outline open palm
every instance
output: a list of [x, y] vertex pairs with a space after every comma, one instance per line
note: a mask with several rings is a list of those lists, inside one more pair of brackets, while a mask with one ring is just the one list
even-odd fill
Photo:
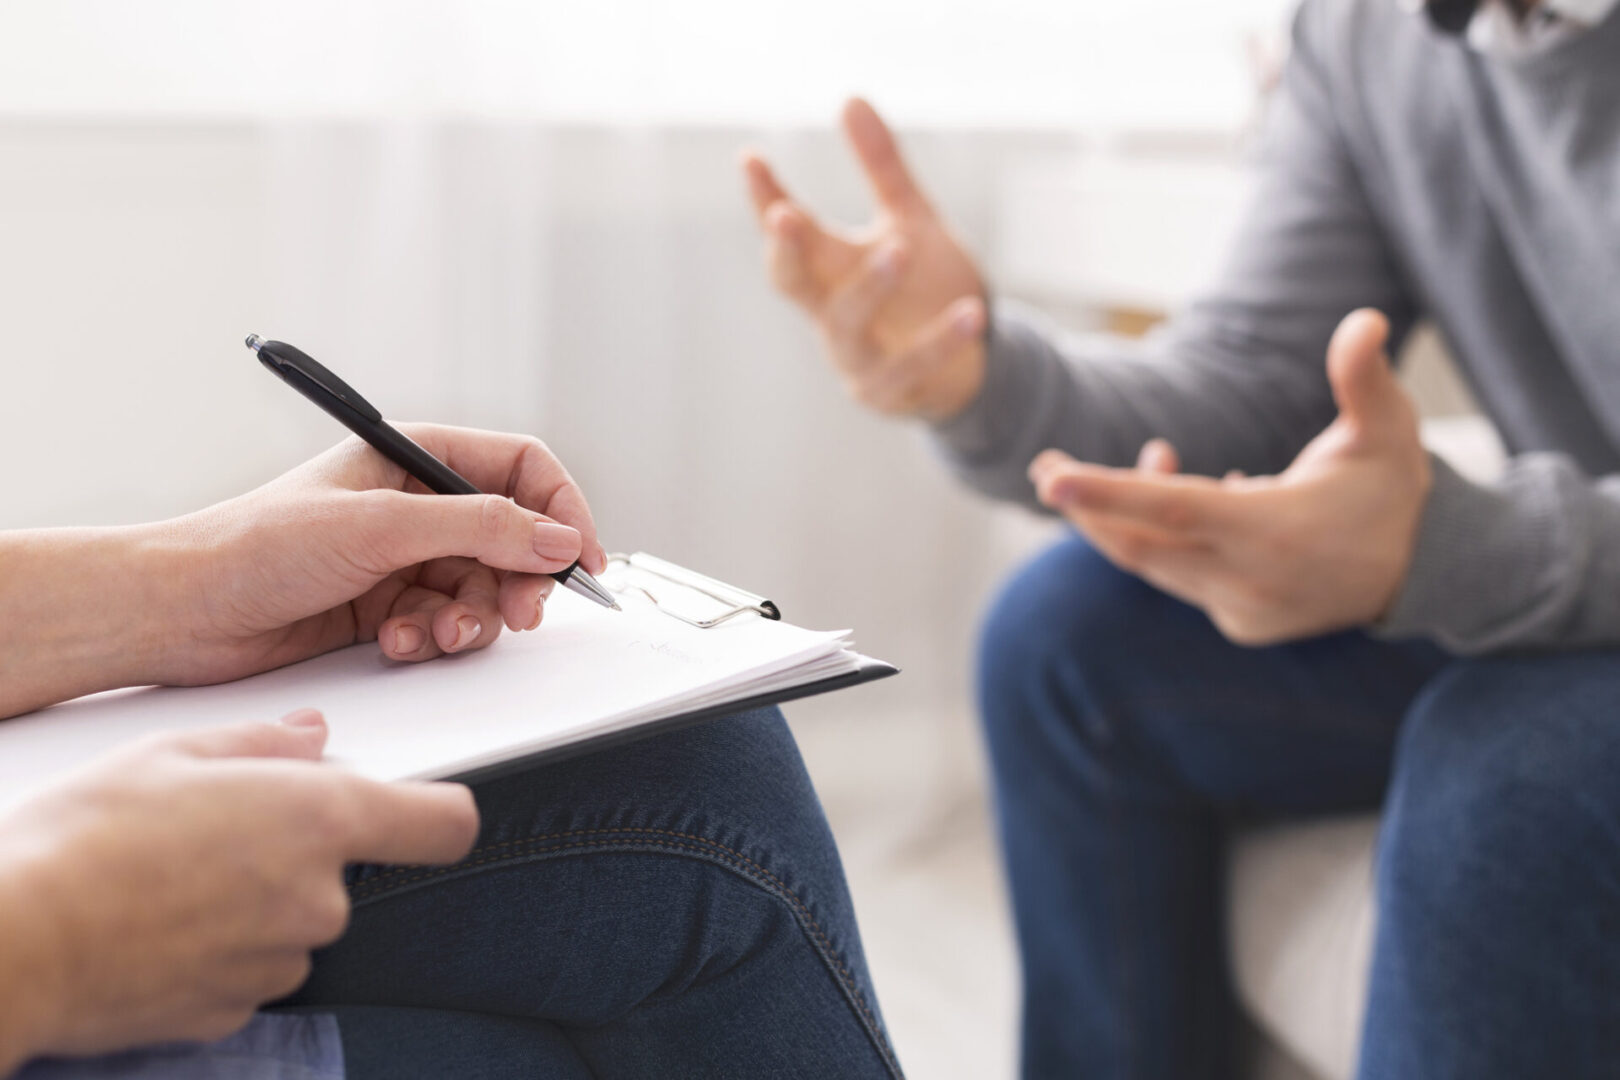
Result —
[[844, 108], [844, 128], [879, 202], [875, 219], [862, 229], [846, 232], [824, 226], [789, 196], [767, 163], [755, 154], [743, 161], [750, 194], [767, 238], [767, 258], [775, 285], [804, 308], [823, 330], [834, 364], [855, 397], [880, 411], [942, 419], [961, 411], [976, 395], [983, 379], [985, 311], [982, 280], [974, 262], [912, 178], [889, 129], [869, 104], [856, 98]]

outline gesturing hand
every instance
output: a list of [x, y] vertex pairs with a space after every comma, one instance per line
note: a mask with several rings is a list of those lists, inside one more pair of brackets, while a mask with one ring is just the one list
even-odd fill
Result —
[[605, 560], [585, 498], [559, 461], [536, 439], [428, 425], [408, 425], [404, 431], [489, 495], [433, 496], [369, 447], [354, 438], [259, 489], [162, 527], [160, 536], [180, 556], [163, 593], [170, 608], [158, 622], [170, 639], [148, 681], [182, 684], [222, 681], [275, 667], [358, 641], [378, 640], [389, 657], [415, 661], [488, 645], [504, 626], [515, 630], [536, 628], [554, 581], [546, 575], [578, 561], [592, 573], [604, 569]]
[[0, 982], [14, 990], [0, 1024], [0, 1074], [32, 1054], [97, 1054], [160, 1041], [220, 1038], [242, 1026], [259, 1004], [294, 991], [307, 977], [312, 949], [335, 940], [346, 927], [350, 907], [340, 872], [350, 862], [449, 863], [465, 855], [476, 837], [479, 817], [469, 790], [453, 784], [379, 784], [318, 763], [327, 736], [319, 714], [305, 711], [277, 724], [245, 724], [146, 739], [87, 768], [0, 818]]
[[1040, 500], [1065, 515], [1116, 565], [1203, 609], [1227, 637], [1242, 644], [1266, 644], [1367, 624], [1385, 614], [1406, 577], [1432, 476], [1413, 405], [1395, 379], [1384, 352], [1389, 326], [1381, 313], [1363, 309], [1343, 320], [1328, 349], [1327, 370], [1340, 414], [1278, 477], [1212, 479], [1175, 475], [1174, 453], [1162, 443], [1151, 443], [1135, 472], [1082, 464], [1057, 451], [1045, 451], [1030, 467]]
[[856, 399], [882, 412], [945, 420], [971, 403], [982, 385], [985, 359], [982, 338], [986, 323], [982, 281], [974, 263], [912, 179], [889, 130], [870, 105], [858, 99], [847, 103], [843, 117], [846, 132], [878, 199], [878, 215], [868, 227], [850, 235], [827, 229], [789, 197], [766, 163], [754, 154], [745, 155], [744, 168], [751, 197], [767, 237], [767, 261], [776, 286], [805, 309], [822, 329], [835, 367]]

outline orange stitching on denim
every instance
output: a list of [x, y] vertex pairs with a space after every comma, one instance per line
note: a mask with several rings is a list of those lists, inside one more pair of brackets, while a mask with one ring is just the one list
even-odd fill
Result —
[[[754, 864], [744, 856], [705, 837], [676, 831], [638, 827], [621, 827], [578, 830], [571, 830], [476, 847], [469, 853], [468, 857], [543, 840], [551, 840], [582, 836], [634, 833], [663, 836], [670, 836], [713, 846], [725, 851], [744, 861]], [[417, 867], [396, 867], [356, 884], [355, 888], [419, 870]], [[461, 866], [477, 864], [463, 862], [435, 871], [441, 873], [452, 871]], [[414, 881], [433, 874], [419, 875], [408, 880]], [[769, 873], [760, 868], [762, 873]]]
[[[669, 830], [642, 828], [603, 828], [548, 834], [474, 848], [464, 860], [450, 866], [424, 870], [408, 867], [396, 868], [350, 886], [354, 903], [375, 899], [387, 891], [451, 874], [463, 870], [498, 862], [520, 852], [509, 852], [499, 855], [489, 854], [513, 848], [525, 848], [521, 853], [530, 855], [615, 844], [623, 846], [650, 841], [634, 839], [638, 836], [674, 837], [694, 843], [677, 843], [666, 840], [651, 841], [659, 846], [714, 855], [716, 851], [726, 853], [721, 861], [741, 864], [733, 867], [747, 877], [773, 885], [803, 918], [814, 940], [822, 946], [877, 1040], [880, 1053], [897, 1076], [902, 1073], [883, 1033], [849, 969], [841, 961], [839, 953], [802, 900], [775, 875], [741, 853], [708, 838]], [[599, 837], [539, 847], [542, 842], [570, 837]]]

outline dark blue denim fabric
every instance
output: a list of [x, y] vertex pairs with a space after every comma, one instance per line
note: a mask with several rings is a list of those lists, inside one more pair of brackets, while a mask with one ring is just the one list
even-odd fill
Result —
[[1227, 643], [1201, 613], [1114, 569], [1078, 538], [1042, 554], [1011, 581], [987, 619], [980, 659], [980, 694], [1024, 969], [1023, 1075], [1029, 1080], [1232, 1077], [1234, 1005], [1225, 953], [1222, 847], [1228, 826], [1245, 818], [1311, 815], [1386, 807], [1378, 867], [1379, 920], [1360, 1072], [1367, 1079], [1620, 1076], [1620, 658], [1609, 652], [1458, 661], [1426, 643], [1392, 644], [1351, 632], [1280, 647], [1249, 649]]
[[485, 825], [476, 849], [464, 863], [445, 869], [366, 867], [352, 871], [353, 925], [337, 944], [317, 954], [313, 977], [288, 1006], [335, 1014], [342, 1032], [348, 1077], [571, 1080], [577, 1078], [898, 1078], [899, 1074], [878, 1014], [836, 848], [791, 736], [776, 709], [714, 721], [475, 786]]

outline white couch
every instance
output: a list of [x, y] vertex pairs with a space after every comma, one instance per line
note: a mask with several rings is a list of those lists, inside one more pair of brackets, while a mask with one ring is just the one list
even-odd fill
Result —
[[1254, 1073], [1261, 1080], [1348, 1080], [1353, 1074], [1363, 1012], [1374, 923], [1372, 865], [1378, 820], [1371, 815], [1260, 829], [1237, 839], [1230, 861], [1230, 945], [1234, 975], [1241, 1002], [1263, 1036]]
[[[1229, 864], [1229, 930], [1232, 965], [1240, 999], [1262, 1036], [1255, 1072], [1259, 1080], [1351, 1080], [1358, 1046], [1374, 927], [1373, 864], [1378, 818], [1369, 815], [1255, 829], [1236, 838]], [[1485, 480], [1500, 470], [1504, 454], [1490, 425], [1475, 416], [1457, 416], [1425, 421], [1425, 442], [1470, 477]], [[1416, 390], [1421, 403], [1427, 396], [1421, 377]]]

